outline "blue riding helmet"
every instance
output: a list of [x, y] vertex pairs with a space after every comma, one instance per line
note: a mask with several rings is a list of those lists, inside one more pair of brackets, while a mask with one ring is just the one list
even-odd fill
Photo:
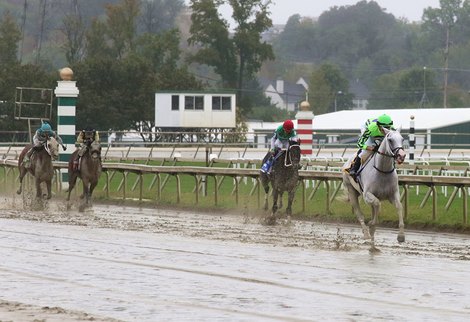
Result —
[[51, 124], [46, 123], [43, 123], [40, 128], [40, 131], [43, 132], [48, 133], [52, 131], [52, 129], [50, 125]]

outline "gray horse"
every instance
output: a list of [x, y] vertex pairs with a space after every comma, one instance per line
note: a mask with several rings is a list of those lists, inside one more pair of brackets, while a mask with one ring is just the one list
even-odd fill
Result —
[[68, 195], [66, 200], [69, 201], [71, 192], [75, 186], [78, 177], [81, 179], [83, 184], [83, 194], [81, 198], [85, 197], [85, 206], [91, 206], [91, 197], [100, 177], [102, 171], [101, 154], [101, 146], [99, 142], [93, 141], [80, 159], [80, 165], [79, 169], [74, 169], [73, 164], [73, 160], [77, 157], [78, 150], [73, 153], [69, 161], [68, 170], [69, 168], [69, 182]]
[[[300, 160], [301, 156], [299, 143], [295, 142], [292, 142], [287, 150], [282, 150], [278, 155], [272, 167], [271, 173], [267, 174], [261, 171], [260, 177], [261, 183], [266, 193], [265, 198], [264, 210], [268, 210], [268, 203], [269, 183], [271, 183], [272, 188], [273, 200], [272, 213], [267, 222], [274, 225], [276, 219], [275, 214], [279, 208], [278, 203], [278, 197], [282, 206], [282, 195], [284, 192], [288, 192], [288, 204], [286, 208], [286, 215], [289, 216], [292, 214], [292, 205], [296, 190], [299, 180], [298, 171], [300, 167]], [[268, 154], [263, 160], [263, 164], [269, 156]]]
[[[389, 130], [385, 129], [385, 135], [378, 149], [378, 152], [373, 154], [365, 163], [358, 172], [358, 179], [357, 183], [346, 171], [343, 171], [343, 183], [348, 192], [348, 196], [353, 208], [353, 210], [361, 225], [365, 239], [371, 239], [371, 250], [376, 250], [374, 242], [374, 237], [381, 201], [387, 200], [394, 205], [397, 211], [399, 222], [398, 242], [404, 242], [405, 238], [402, 205], [400, 201], [400, 197], [398, 181], [398, 176], [395, 167], [395, 162], [399, 164], [403, 163], [406, 156], [402, 146], [403, 142], [403, 138], [399, 131]], [[372, 217], [368, 228], [364, 221], [364, 215], [360, 208], [358, 199], [361, 194], [364, 201], [372, 207]], [[343, 170], [349, 166], [354, 156], [344, 165]]]
[[21, 195], [23, 179], [28, 172], [32, 174], [35, 179], [36, 192], [36, 196], [38, 199], [43, 197], [40, 183], [45, 182], [47, 187], [47, 199], [52, 198], [51, 185], [54, 174], [53, 161], [57, 160], [59, 155], [59, 144], [54, 137], [48, 137], [42, 148], [36, 150], [31, 156], [31, 165], [27, 170], [23, 164], [23, 160], [26, 154], [32, 146], [31, 144], [27, 145], [22, 151], [19, 157], [18, 162], [20, 186], [16, 193]]

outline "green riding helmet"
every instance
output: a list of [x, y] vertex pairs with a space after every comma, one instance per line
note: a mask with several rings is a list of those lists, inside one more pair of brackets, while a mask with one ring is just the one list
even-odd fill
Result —
[[381, 114], [377, 119], [377, 125], [379, 125], [386, 128], [390, 128], [393, 126], [393, 122], [390, 116], [386, 114]]

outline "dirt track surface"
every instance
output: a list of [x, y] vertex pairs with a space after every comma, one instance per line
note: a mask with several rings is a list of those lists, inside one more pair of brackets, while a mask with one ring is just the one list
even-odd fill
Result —
[[210, 320], [261, 321], [288, 320], [292, 321], [323, 320], [438, 320], [459, 321], [470, 315], [468, 280], [470, 263], [469, 237], [462, 235], [427, 233], [406, 231], [407, 241], [401, 245], [396, 243], [396, 230], [377, 229], [377, 245], [382, 253], [371, 255], [357, 226], [337, 225], [298, 221], [270, 226], [260, 225], [260, 218], [245, 215], [101, 205], [95, 205], [92, 210], [80, 213], [75, 210], [67, 211], [64, 203], [51, 201], [43, 211], [24, 211], [19, 200], [5, 199], [0, 208], [0, 258], [6, 259], [0, 266], [0, 321], [82, 321], [90, 320], [103, 321]]

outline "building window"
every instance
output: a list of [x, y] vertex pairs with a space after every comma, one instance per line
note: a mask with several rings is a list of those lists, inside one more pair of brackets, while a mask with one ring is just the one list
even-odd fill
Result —
[[171, 100], [171, 110], [179, 110], [179, 96], [177, 95], [172, 95]]
[[212, 110], [231, 110], [231, 97], [229, 96], [213, 96], [212, 99]]
[[204, 108], [204, 97], [202, 96], [185, 96], [185, 110], [203, 110]]

